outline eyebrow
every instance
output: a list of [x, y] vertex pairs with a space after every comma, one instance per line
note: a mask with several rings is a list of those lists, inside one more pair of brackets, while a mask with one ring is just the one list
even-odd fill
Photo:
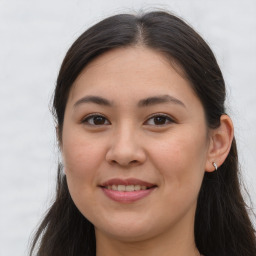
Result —
[[[173, 103], [181, 106], [186, 107], [184, 103], [178, 99], [172, 96], [168, 95], [158, 95], [160, 96], [155, 96], [146, 98], [139, 101], [138, 103], [138, 107], [143, 107], [155, 105], [163, 103]], [[98, 96], [88, 95], [90, 96], [86, 96], [78, 100], [74, 105], [74, 107], [76, 107], [81, 104], [86, 103], [94, 103], [99, 105], [106, 106], [110, 107], [113, 106], [113, 103], [106, 99]]]
[[108, 100], [104, 98], [97, 96], [86, 96], [82, 98], [77, 101], [74, 105], [74, 107], [76, 107], [81, 104], [84, 103], [94, 103], [99, 105], [108, 106], [112, 106], [112, 103]]
[[184, 103], [178, 99], [172, 96], [168, 95], [161, 95], [159, 96], [155, 96], [140, 100], [138, 104], [139, 107], [143, 107], [147, 106], [156, 105], [162, 103], [172, 103], [177, 104], [181, 106], [186, 107]]

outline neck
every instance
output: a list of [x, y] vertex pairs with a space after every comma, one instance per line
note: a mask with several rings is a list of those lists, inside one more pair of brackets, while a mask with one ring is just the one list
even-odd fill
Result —
[[[108, 246], [103, 246], [97, 247], [97, 251], [96, 255], [99, 256], [110, 256], [108, 255], [115, 256], [139, 256], [143, 255], [152, 256], [158, 255], [165, 256], [201, 256], [198, 250], [194, 244], [181, 246], [183, 243], [179, 243], [179, 249], [176, 244], [170, 243], [168, 247], [166, 247], [166, 244], [160, 244], [156, 245], [154, 241], [147, 240], [149, 241], [139, 242], [141, 243], [117, 242], [119, 241], [108, 243]], [[170, 245], [173, 245], [172, 249]]]

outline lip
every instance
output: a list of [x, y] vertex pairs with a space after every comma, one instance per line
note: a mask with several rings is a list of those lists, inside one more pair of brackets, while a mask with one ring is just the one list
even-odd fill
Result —
[[138, 185], [145, 186], [150, 188], [154, 186], [156, 186], [156, 184], [154, 184], [144, 181], [134, 178], [122, 179], [118, 178], [114, 178], [102, 183], [100, 186], [103, 187], [114, 185]]
[[[105, 195], [112, 200], [113, 200], [120, 203], [131, 203], [142, 199], [148, 196], [155, 190], [157, 186], [154, 184], [134, 178], [124, 179], [114, 178], [116, 179], [111, 179], [101, 184], [100, 187]], [[113, 185], [139, 185], [148, 187], [149, 188], [145, 190], [131, 191], [120, 191], [108, 189], [106, 187]]]

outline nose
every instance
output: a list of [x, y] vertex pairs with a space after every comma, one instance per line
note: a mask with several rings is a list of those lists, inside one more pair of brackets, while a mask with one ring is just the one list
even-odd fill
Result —
[[109, 163], [113, 165], [114, 164], [119, 165], [123, 167], [127, 167], [139, 165], [145, 162], [146, 158], [146, 153], [143, 147], [143, 145], [141, 145], [141, 140], [137, 137], [139, 137], [134, 130], [135, 129], [130, 129], [127, 127], [123, 129], [121, 129], [111, 136], [110, 141], [110, 146], [106, 154], [106, 159]]

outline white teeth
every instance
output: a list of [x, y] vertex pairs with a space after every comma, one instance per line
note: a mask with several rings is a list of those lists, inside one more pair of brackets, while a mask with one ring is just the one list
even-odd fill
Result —
[[136, 185], [126, 185], [128, 186], [122, 185], [108, 185], [106, 188], [111, 190], [120, 191], [132, 192], [133, 191], [146, 190], [147, 188], [146, 186]]
[[118, 186], [117, 185], [113, 185], [109, 187], [111, 188], [110, 189], [114, 190], [118, 190]]
[[117, 188], [118, 191], [125, 191], [125, 185], [118, 185]]
[[130, 185], [126, 186], [125, 192], [126, 191], [134, 191], [134, 185]]
[[141, 186], [139, 185], [135, 185], [134, 188], [135, 192], [136, 191], [141, 189]]

